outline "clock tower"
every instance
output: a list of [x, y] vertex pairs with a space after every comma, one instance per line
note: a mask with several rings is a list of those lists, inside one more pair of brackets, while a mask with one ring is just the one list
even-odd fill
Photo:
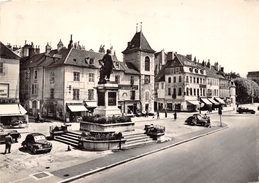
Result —
[[141, 107], [140, 109], [142, 112], [147, 110], [150, 112], [154, 112], [154, 78], [154, 71], [155, 63], [154, 59], [155, 55], [154, 56], [155, 51], [151, 48], [142, 31], [143, 30], [139, 31], [137, 31], [134, 36], [130, 42], [128, 42], [127, 48], [122, 52], [123, 54], [123, 61], [127, 63], [131, 63], [136, 67], [140, 74], [139, 77], [139, 98]]

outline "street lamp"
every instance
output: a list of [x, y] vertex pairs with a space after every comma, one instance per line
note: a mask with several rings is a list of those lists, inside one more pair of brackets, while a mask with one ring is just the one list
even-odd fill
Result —
[[[176, 121], [177, 117], [176, 110], [176, 106], [174, 105], [175, 112], [174, 114], [174, 118]], [[172, 98], [175, 99], [176, 99], [176, 93], [173, 93]]]

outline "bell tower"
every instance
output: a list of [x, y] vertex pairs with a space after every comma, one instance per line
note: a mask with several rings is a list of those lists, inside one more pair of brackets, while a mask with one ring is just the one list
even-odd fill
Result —
[[155, 51], [152, 49], [144, 35], [142, 31], [142, 22], [140, 25], [140, 31], [138, 31], [138, 25], [136, 31], [136, 32], [132, 39], [128, 44], [126, 49], [122, 52], [123, 54], [123, 61], [132, 63], [137, 69], [140, 73], [139, 84], [139, 98], [141, 106], [141, 110], [144, 111], [148, 110], [149, 112], [153, 112], [154, 110], [154, 83], [155, 83], [154, 79], [155, 59], [154, 61], [155, 55]]

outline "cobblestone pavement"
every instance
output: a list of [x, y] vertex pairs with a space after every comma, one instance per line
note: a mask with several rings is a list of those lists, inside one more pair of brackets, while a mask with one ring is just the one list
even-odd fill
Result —
[[[96, 159], [105, 157], [113, 154], [116, 152], [108, 151], [96, 152], [77, 150], [79, 149], [72, 149], [71, 151], [67, 151], [68, 145], [55, 141], [51, 141], [53, 145], [53, 149], [50, 153], [33, 155], [29, 151], [25, 151], [21, 146], [21, 143], [29, 132], [40, 132], [49, 137], [49, 126], [61, 125], [64, 122], [52, 121], [53, 122], [38, 123], [30, 122], [28, 128], [18, 129], [22, 136], [18, 143], [14, 143], [10, 154], [3, 154], [5, 148], [4, 144], [0, 144], [0, 170], [1, 174], [0, 178], [0, 182], [36, 182], [49, 182], [49, 179], [42, 179], [38, 180], [32, 175], [40, 172], [44, 172], [48, 173], [75, 166], [81, 163], [89, 162]], [[166, 127], [166, 133], [165, 137], [169, 139], [173, 139], [183, 135], [204, 129], [204, 127], [184, 125], [184, 120], [193, 113], [178, 113], [176, 121], [173, 118], [173, 113], [169, 113], [166, 119], [164, 113], [160, 113], [160, 120], [152, 117], [144, 118], [146, 117], [133, 118], [136, 130], [143, 130], [146, 123], [147, 124], [161, 125]], [[79, 130], [79, 123], [70, 123], [71, 125], [68, 130]], [[59, 177], [52, 177], [52, 182], [57, 182], [63, 180]], [[219, 125], [218, 121], [212, 121], [212, 127]], [[225, 111], [229, 111], [233, 110], [232, 106], [224, 109]], [[123, 152], [127, 154], [127, 151]]]

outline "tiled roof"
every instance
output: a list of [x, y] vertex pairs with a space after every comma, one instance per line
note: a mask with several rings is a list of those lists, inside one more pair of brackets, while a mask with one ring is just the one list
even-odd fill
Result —
[[164, 64], [158, 74], [155, 76], [155, 82], [165, 81], [165, 69], [171, 65], [173, 61], [174, 60], [171, 60], [167, 61], [167, 63], [165, 65]]
[[21, 66], [20, 64], [21, 69], [24, 69], [34, 67], [38, 67], [42, 61], [43, 62], [45, 59], [45, 53], [39, 53], [41, 54], [36, 54], [31, 57], [32, 58], [28, 57], [25, 57], [21, 59]]
[[19, 60], [21, 58], [17, 55], [11, 50], [7, 47], [1, 42], [0, 43], [0, 57], [2, 58], [15, 59]]
[[143, 33], [142, 32], [142, 31], [138, 32], [137, 32], [129, 43], [126, 49], [122, 52], [123, 54], [132, 52], [137, 51], [142, 51], [150, 53], [155, 53], [155, 52], [150, 46]]
[[137, 69], [131, 62], [128, 62], [124, 63], [126, 62], [121, 62], [121, 66], [122, 66], [125, 73], [126, 74], [132, 74], [139, 75], [140, 73]]

